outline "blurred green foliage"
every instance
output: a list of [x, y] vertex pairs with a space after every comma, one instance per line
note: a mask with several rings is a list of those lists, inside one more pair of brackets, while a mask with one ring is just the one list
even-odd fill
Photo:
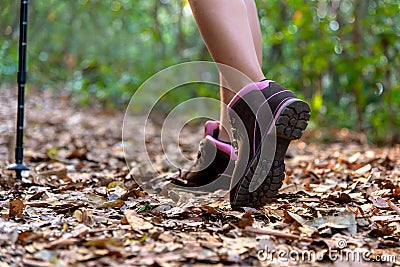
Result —
[[[346, 127], [368, 132], [368, 137], [375, 142], [400, 142], [400, 0], [320, 0], [316, 1], [292, 0], [258, 0], [258, 5], [264, 44], [264, 70], [268, 78], [275, 80], [301, 94], [311, 103], [313, 110], [313, 122], [318, 126]], [[28, 44], [29, 85], [44, 89], [68, 88], [82, 104], [89, 104], [93, 98], [111, 106], [120, 106], [126, 104], [138, 86], [157, 71], [177, 63], [196, 60], [211, 60], [198, 32], [187, 1], [158, 0], [146, 1], [118, 0], [48, 0], [44, 1], [30, 1], [30, 10]], [[0, 1], [0, 64], [1, 86], [6, 87], [15, 82], [17, 69], [19, 1]], [[172, 94], [167, 98], [172, 106], [195, 95], [217, 97], [219, 91], [201, 84], [193, 90], [180, 90], [179, 95]]]

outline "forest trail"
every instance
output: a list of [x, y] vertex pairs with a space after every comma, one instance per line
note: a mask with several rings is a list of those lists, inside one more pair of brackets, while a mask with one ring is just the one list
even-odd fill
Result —
[[[319, 266], [343, 264], [344, 261], [366, 261], [372, 266], [374, 261], [390, 266], [400, 263], [400, 146], [376, 148], [357, 141], [357, 136], [345, 131], [332, 131], [337, 141], [326, 144], [314, 142], [316, 136], [328, 134], [311, 129], [302, 140], [292, 144], [288, 152], [286, 178], [276, 201], [260, 209], [247, 208], [237, 211], [231, 210], [225, 190], [199, 194], [169, 189], [165, 177], [177, 170], [166, 161], [160, 147], [157, 130], [152, 131], [148, 144], [148, 153], [159, 175], [149, 178], [149, 171], [141, 164], [147, 159], [139, 155], [131, 162], [129, 171], [124, 157], [121, 139], [121, 133], [124, 111], [105, 111], [98, 107], [76, 107], [67, 93], [53, 94], [49, 91], [28, 93], [26, 109], [25, 150], [25, 162], [32, 170], [20, 181], [13, 180], [14, 173], [6, 170], [7, 164], [14, 162], [12, 157], [16, 98], [13, 90], [2, 90], [0, 101], [0, 266], [191, 266], [212, 264], [261, 266], [273, 263], [293, 265], [301, 262]], [[187, 157], [194, 159], [202, 133], [202, 125], [191, 125], [181, 134], [180, 148]], [[159, 194], [148, 194], [136, 185], [139, 180], [153, 189]], [[136, 133], [133, 127], [132, 136], [140, 135], [139, 129]], [[180, 156], [176, 151], [174, 160], [179, 161]]]

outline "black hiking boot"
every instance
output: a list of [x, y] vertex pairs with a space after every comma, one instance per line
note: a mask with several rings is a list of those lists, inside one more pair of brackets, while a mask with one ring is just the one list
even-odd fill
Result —
[[214, 191], [218, 189], [229, 189], [231, 177], [236, 159], [236, 155], [233, 148], [230, 143], [226, 143], [218, 140], [219, 126], [219, 121], [208, 121], [205, 125], [205, 130], [204, 137], [200, 143], [197, 158], [195, 162], [188, 171], [182, 172], [179, 179], [172, 181], [174, 184], [187, 187], [201, 187], [200, 189], [207, 191]]
[[277, 194], [285, 175], [285, 169], [284, 158], [290, 142], [295, 139], [299, 139], [306, 128], [310, 117], [310, 109], [307, 103], [297, 98], [294, 93], [286, 89], [274, 81], [265, 80], [260, 82], [253, 83], [246, 86], [232, 99], [228, 106], [228, 110], [234, 138], [232, 142], [237, 154], [237, 160], [232, 176], [230, 198], [232, 208], [243, 207], [241, 206], [259, 207], [264, 205], [268, 202]]

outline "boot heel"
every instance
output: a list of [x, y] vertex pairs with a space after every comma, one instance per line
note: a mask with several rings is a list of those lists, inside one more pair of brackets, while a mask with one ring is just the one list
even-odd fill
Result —
[[306, 102], [298, 100], [289, 104], [283, 109], [278, 118], [275, 124], [277, 137], [292, 140], [300, 139], [302, 135], [308, 124], [310, 117], [310, 108]]

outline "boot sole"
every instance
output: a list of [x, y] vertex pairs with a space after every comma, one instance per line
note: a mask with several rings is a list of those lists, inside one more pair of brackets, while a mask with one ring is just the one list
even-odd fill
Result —
[[[282, 185], [285, 174], [285, 169], [284, 158], [289, 145], [291, 141], [301, 138], [302, 135], [308, 124], [310, 117], [310, 108], [307, 103], [298, 99], [296, 99], [283, 107], [274, 123], [276, 136], [276, 146], [275, 155], [273, 161], [266, 159], [260, 159], [261, 149], [258, 150], [247, 171], [238, 190], [235, 202], [231, 204], [232, 208], [236, 208], [245, 206], [250, 207], [259, 207], [263, 206], [272, 200], [277, 194]], [[249, 192], [251, 181], [262, 181], [255, 191]], [[257, 167], [261, 161], [261, 168]], [[269, 169], [268, 174], [265, 169]]]

